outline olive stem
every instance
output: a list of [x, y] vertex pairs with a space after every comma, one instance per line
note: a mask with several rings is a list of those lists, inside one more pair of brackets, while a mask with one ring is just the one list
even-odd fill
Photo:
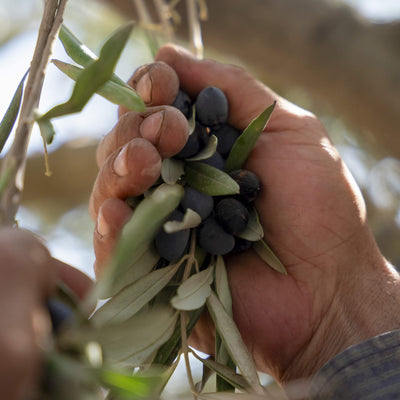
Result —
[[33, 114], [38, 105], [43, 84], [45, 71], [49, 61], [53, 44], [57, 36], [58, 31], [62, 23], [63, 15], [67, 0], [46, 0], [35, 50], [32, 61], [19, 118], [18, 125], [16, 129], [14, 141], [4, 160], [2, 169], [3, 173], [10, 170], [10, 165], [14, 166], [7, 187], [2, 195], [0, 206], [0, 219], [2, 224], [13, 225], [15, 221], [15, 216], [19, 207], [22, 196], [26, 162], [26, 155], [34, 121]]
[[194, 399], [197, 400], [197, 391], [195, 387], [189, 359], [189, 348], [187, 343], [186, 322], [186, 312], [184, 311], [180, 311], [181, 336], [182, 350], [184, 357], [187, 375], [188, 380]]

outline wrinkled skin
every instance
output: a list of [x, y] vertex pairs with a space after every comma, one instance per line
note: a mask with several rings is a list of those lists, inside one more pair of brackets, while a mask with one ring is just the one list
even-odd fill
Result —
[[3, 228], [0, 232], [0, 350], [1, 357], [0, 366], [0, 397], [9, 400], [22, 400], [33, 398], [41, 376], [43, 351], [48, 345], [48, 339], [51, 332], [51, 324], [45, 301], [54, 292], [57, 279], [62, 279], [75, 293], [78, 297], [82, 298], [91, 285], [90, 279], [75, 269], [51, 257], [48, 251], [37, 237], [25, 231], [19, 229]]
[[[389, 330], [400, 327], [400, 321], [395, 310], [399, 302], [399, 275], [386, 261], [377, 247], [366, 220], [366, 210], [360, 191], [330, 140], [325, 129], [315, 116], [283, 99], [240, 68], [207, 60], [200, 62], [180, 48], [165, 45], [159, 52], [155, 63], [147, 65], [135, 72], [130, 81], [150, 106], [143, 114], [120, 109], [120, 120], [99, 146], [97, 157], [100, 171], [92, 192], [90, 211], [97, 225], [94, 237], [96, 256], [95, 270], [99, 275], [111, 253], [122, 227], [132, 213], [124, 202], [126, 196], [142, 193], [155, 182], [160, 172], [161, 159], [179, 151], [184, 145], [188, 132], [188, 125], [177, 110], [169, 108], [180, 85], [193, 98], [205, 86], [217, 86], [226, 93], [230, 111], [229, 123], [243, 130], [253, 118], [276, 100], [276, 108], [267, 127], [258, 140], [245, 166], [259, 176], [263, 184], [263, 190], [256, 203], [267, 241], [287, 268], [288, 275], [284, 276], [267, 267], [251, 250], [226, 259], [233, 301], [234, 319], [260, 370], [269, 373], [281, 384], [297, 379], [310, 379], [321, 366], [336, 354], [350, 345]], [[213, 350], [213, 328], [207, 316], [203, 316], [191, 337], [192, 345], [211, 354]]]

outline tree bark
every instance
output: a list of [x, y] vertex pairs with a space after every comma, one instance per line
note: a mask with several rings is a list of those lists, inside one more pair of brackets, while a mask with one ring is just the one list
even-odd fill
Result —
[[[321, 0], [208, 0], [209, 20], [202, 24], [205, 49], [213, 50], [213, 54], [221, 53], [236, 59], [262, 80], [274, 88], [298, 87], [304, 89], [320, 105], [331, 110], [337, 117], [346, 121], [355, 132], [360, 132], [379, 153], [400, 157], [400, 138], [398, 134], [400, 123], [400, 22], [380, 25], [369, 22], [357, 15], [351, 8], [333, 1]], [[108, 0], [118, 8], [134, 17], [132, 6], [121, 0]], [[183, 23], [177, 31], [180, 38], [187, 38], [187, 26]], [[184, 22], [186, 14], [183, 0], [178, 8]]]

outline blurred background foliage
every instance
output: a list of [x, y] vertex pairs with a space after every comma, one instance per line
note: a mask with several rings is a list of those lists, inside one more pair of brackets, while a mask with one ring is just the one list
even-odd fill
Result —
[[[205, 56], [244, 66], [276, 91], [296, 103], [314, 112], [322, 121], [362, 190], [367, 204], [369, 221], [382, 252], [391, 262], [400, 268], [400, 137], [396, 118], [400, 119], [400, 77], [392, 75], [391, 69], [400, 71], [400, 2], [396, 0], [347, 0], [345, 4], [336, 0], [209, 0], [208, 19], [202, 23]], [[20, 226], [33, 230], [45, 239], [53, 255], [93, 276], [92, 234], [94, 226], [88, 215], [87, 203], [97, 172], [95, 153], [97, 143], [116, 123], [117, 107], [96, 95], [81, 113], [55, 121], [56, 137], [48, 151], [52, 177], [45, 176], [42, 142], [38, 131], [34, 130], [30, 147], [23, 203], [17, 217]], [[31, 60], [42, 10], [42, 2], [38, 0], [0, 1], [0, 115], [4, 114], [12, 95]], [[99, 49], [105, 37], [128, 19], [136, 18], [135, 0], [69, 0], [64, 23], [93, 50]], [[117, 67], [117, 75], [126, 80], [137, 67], [153, 60], [143, 30], [137, 27]], [[47, 71], [40, 107], [43, 112], [68, 98], [74, 84], [51, 64]], [[183, 0], [175, 11], [181, 18], [174, 41], [190, 47]], [[177, 398], [176, 385], [183, 386], [184, 374], [178, 375], [172, 383], [171, 395]], [[69, 60], [58, 42], [54, 49], [54, 58]], [[371, 55], [362, 49], [366, 45], [377, 51]], [[161, 33], [160, 43], [169, 39]], [[152, 0], [142, 0], [151, 6]], [[152, 16], [157, 22], [157, 15], [153, 12]], [[383, 91], [387, 80], [389, 88]]]
[[[400, 187], [399, 138], [392, 133], [399, 130], [395, 125], [388, 140], [387, 131], [383, 125], [381, 130], [357, 124], [358, 117], [350, 118], [360, 107], [365, 119], [374, 112], [383, 120], [388, 120], [377, 107], [372, 110], [362, 102], [368, 100], [360, 90], [360, 83], [348, 77], [345, 71], [338, 71], [334, 82], [326, 83], [327, 77], [318, 77], [318, 70], [328, 69], [340, 55], [344, 39], [356, 54], [357, 46], [361, 47], [353, 24], [378, 28], [377, 36], [392, 29], [397, 35], [396, 50], [400, 45], [398, 41], [400, 10], [398, 1], [347, 0], [349, 4], [358, 10], [343, 8], [333, 22], [325, 16], [326, 9], [319, 9], [322, 3], [337, 7], [340, 2], [332, 0], [287, 0], [279, 2], [269, 0], [235, 1], [222, 14], [223, 0], [208, 3], [208, 18], [202, 25], [206, 56], [244, 66], [282, 95], [317, 114], [323, 122], [362, 190], [368, 206], [369, 221], [384, 255], [396, 265], [400, 265], [399, 227], [400, 223]], [[45, 177], [40, 135], [35, 130], [32, 138], [23, 205], [18, 215], [19, 225], [34, 230], [45, 238], [54, 255], [76, 266], [92, 276], [93, 254], [91, 244], [93, 225], [87, 214], [87, 200], [98, 169], [95, 163], [95, 150], [98, 140], [110, 130], [116, 121], [117, 107], [95, 96], [81, 114], [56, 120], [57, 137], [49, 149], [52, 177]], [[30, 62], [41, 14], [42, 3], [38, 0], [22, 0], [18, 2], [0, 1], [0, 82], [2, 89], [0, 99], [0, 112], [3, 114], [20, 79]], [[81, 40], [94, 50], [98, 49], [106, 36], [127, 19], [136, 18], [134, 0], [85, 0], [69, 0], [64, 22]], [[138, 65], [151, 61], [152, 57], [142, 30], [137, 27], [117, 69], [118, 74], [126, 80]], [[44, 111], [67, 98], [73, 83], [50, 64], [47, 72], [40, 107]], [[310, 81], [307, 77], [305, 59], [310, 63], [320, 44], [313, 39], [325, 35], [324, 45], [331, 55], [324, 65], [316, 64]], [[185, 12], [182, 0], [175, 11], [181, 20], [174, 40], [189, 47]], [[341, 94], [346, 97], [359, 96], [356, 104], [337, 103], [330, 84], [347, 89], [351, 95]], [[348, 19], [346, 15], [357, 15], [355, 20], [350, 20], [353, 36], [341, 37], [334, 29]], [[291, 18], [299, 14], [300, 6], [309, 8], [308, 21], [302, 25], [290, 24]], [[297, 45], [307, 47], [302, 50], [303, 58], [281, 46], [290, 46], [289, 35], [297, 35]], [[257, 26], [264, 20], [279, 16], [280, 11], [285, 13], [274, 27]], [[58, 42], [54, 49], [54, 58], [69, 60]], [[278, 67], [272, 62], [262, 63], [266, 52], [266, 57], [280, 59], [282, 53], [287, 56]], [[385, 73], [385, 64], [381, 67], [373, 81], [381, 82]], [[271, 12], [269, 17], [264, 15], [257, 19], [255, 15], [260, 13], [260, 7], [267, 7]], [[393, 93], [399, 100], [399, 82], [394, 82]], [[311, 35], [306, 32], [317, 22], [318, 29]], [[371, 93], [375, 82], [368, 81], [367, 93]], [[391, 105], [400, 117], [400, 109], [392, 101]], [[248, 46], [237, 43], [237, 34]], [[259, 29], [264, 29], [269, 36], [262, 37]], [[152, 0], [145, 0], [151, 9]], [[294, 64], [289, 72], [288, 61]], [[233, 32], [232, 24], [236, 24], [237, 30]], [[282, 10], [274, 7], [279, 3]], [[160, 41], [169, 39], [163, 36]], [[299, 39], [305, 33], [304, 40]]]
[[[282, 95], [317, 114], [328, 130], [332, 139], [363, 191], [368, 206], [369, 220], [377, 240], [385, 256], [396, 265], [400, 267], [400, 161], [400, 140], [394, 132], [399, 130], [398, 125], [390, 127], [391, 136], [387, 139], [388, 129], [384, 126], [379, 130], [379, 121], [390, 120], [391, 107], [400, 117], [400, 110], [395, 102], [380, 110], [378, 104], [372, 111], [358, 82], [344, 71], [338, 71], [333, 82], [326, 83], [326, 76], [318, 75], [318, 69], [329, 71], [329, 65], [334, 65], [343, 48], [343, 59], [347, 58], [344, 40], [357, 55], [362, 47], [355, 25], [370, 29], [362, 32], [367, 40], [372, 33], [378, 39], [383, 31], [385, 40], [395, 49], [399, 48], [400, 7], [397, 1], [347, 0], [348, 5], [355, 7], [357, 11], [341, 6], [335, 20], [327, 19], [322, 4], [338, 8], [339, 1], [315, 0], [286, 0], [280, 2], [268, 0], [234, 1], [222, 12], [224, 0], [209, 3], [208, 18], [202, 25], [206, 56], [244, 66]], [[76, 266], [92, 276], [93, 254], [91, 244], [93, 225], [87, 214], [87, 202], [96, 173], [95, 150], [98, 140], [110, 130], [116, 121], [117, 107], [95, 96], [81, 114], [63, 118], [56, 122], [57, 137], [49, 149], [52, 177], [45, 177], [40, 135], [34, 130], [31, 146], [23, 205], [18, 215], [19, 224], [44, 236], [54, 255]], [[22, 0], [18, 2], [0, 1], [0, 84], [2, 89], [0, 99], [0, 113], [3, 114], [20, 79], [30, 62], [41, 14], [42, 3], [38, 0]], [[127, 19], [135, 18], [135, 1], [124, 0], [94, 1], [69, 0], [64, 22], [81, 40], [94, 50], [98, 49], [106, 36]], [[151, 61], [152, 56], [142, 31], [137, 27], [117, 69], [117, 73], [126, 80], [138, 65]], [[50, 64], [47, 72], [40, 108], [44, 111], [67, 98], [73, 83]], [[311, 74], [316, 79], [308, 80], [306, 60], [312, 62], [320, 44], [315, 38], [324, 38], [324, 48], [330, 55], [325, 65], [317, 64]], [[377, 54], [378, 69], [373, 81], [361, 81], [372, 96], [374, 85], [384, 80], [390, 69]], [[182, 1], [175, 13], [182, 18], [174, 40], [190, 47]], [[257, 19], [255, 15], [260, 13], [260, 7], [269, 7], [274, 18], [285, 12], [272, 31], [256, 25], [273, 17], [264, 15]], [[335, 96], [341, 96], [330, 89], [332, 84], [340, 88], [345, 87], [351, 95], [342, 90], [342, 95], [348, 98], [354, 95], [358, 101], [352, 105], [335, 102]], [[308, 22], [302, 25], [290, 24], [292, 16], [300, 15], [300, 7], [309, 7]], [[302, 49], [303, 59], [281, 45], [290, 45], [289, 35], [298, 35], [297, 43]], [[376, 112], [378, 125], [357, 124], [360, 108], [365, 121]], [[351, 25], [350, 34], [344, 37], [336, 32], [336, 26], [345, 27], [346, 20]], [[58, 42], [54, 50], [54, 58], [69, 60]], [[386, 97], [396, 96], [400, 99], [399, 82], [393, 81], [392, 90]], [[271, 62], [261, 63], [266, 52], [267, 57], [283, 61], [278, 66]], [[247, 44], [246, 49], [237, 42], [238, 33]], [[307, 31], [317, 22], [318, 29], [311, 36]], [[270, 37], [261, 37], [258, 29], [264, 29]], [[290, 71], [287, 64], [290, 59], [293, 65]], [[236, 24], [237, 32], [233, 32], [232, 23]], [[398, 51], [393, 63], [399, 62]], [[360, 74], [372, 65], [362, 67]], [[244, 4], [243, 13], [238, 12]], [[161, 35], [161, 42], [167, 39]], [[304, 40], [299, 39], [304, 32]], [[274, 7], [279, 3], [281, 8]]]

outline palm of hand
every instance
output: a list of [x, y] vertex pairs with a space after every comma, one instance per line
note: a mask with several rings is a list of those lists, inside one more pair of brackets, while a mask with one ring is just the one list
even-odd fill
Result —
[[352, 237], [346, 236], [344, 232], [358, 234], [355, 230], [361, 226], [358, 216], [363, 214], [363, 206], [354, 187], [350, 191], [351, 179], [318, 121], [310, 117], [300, 119], [288, 116], [285, 131], [277, 130], [262, 134], [247, 163], [246, 167], [258, 174], [263, 183], [263, 191], [256, 204], [267, 241], [279, 256], [289, 272], [284, 276], [272, 271], [252, 252], [231, 256], [227, 260], [235, 320], [260, 369], [283, 379], [287, 370], [306, 345], [310, 344], [335, 295], [335, 282], [339, 279], [340, 271], [329, 268], [333, 259], [338, 259], [342, 247], [351, 247]]

